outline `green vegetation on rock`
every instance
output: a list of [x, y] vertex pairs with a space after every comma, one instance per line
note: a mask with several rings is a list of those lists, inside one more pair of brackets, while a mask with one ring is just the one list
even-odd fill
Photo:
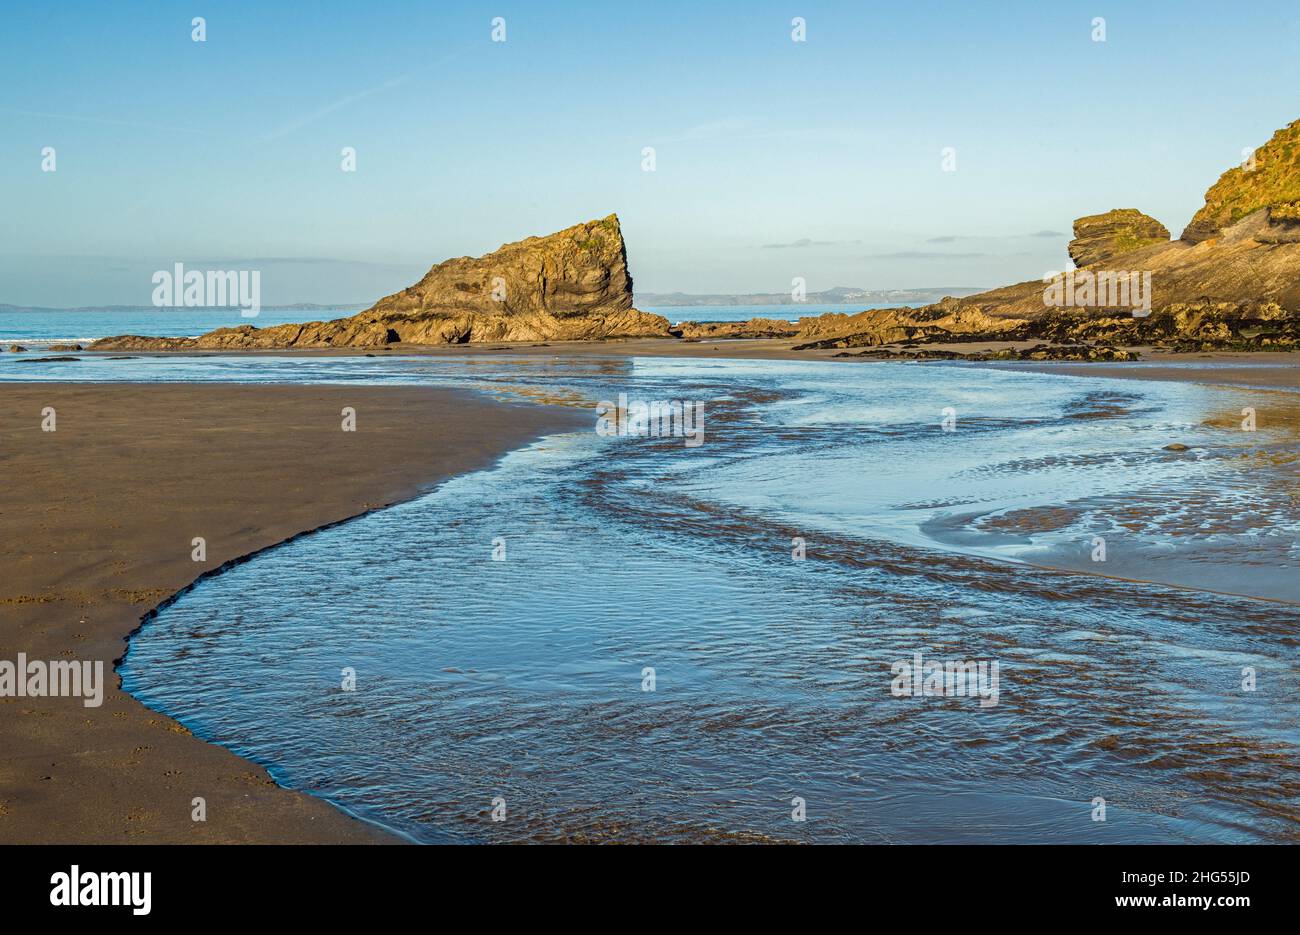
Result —
[[1080, 268], [1108, 261], [1112, 258], [1152, 244], [1169, 242], [1169, 231], [1159, 222], [1134, 208], [1113, 209], [1103, 214], [1081, 217], [1074, 222], [1075, 239], [1069, 243], [1069, 255]]
[[1270, 141], [1255, 151], [1253, 163], [1235, 167], [1225, 172], [1206, 194], [1206, 204], [1197, 213], [1184, 231], [1181, 239], [1193, 242], [1200, 242], [1215, 236], [1221, 231], [1260, 209], [1270, 208], [1270, 221], [1300, 221], [1300, 144], [1300, 119], [1276, 132]]

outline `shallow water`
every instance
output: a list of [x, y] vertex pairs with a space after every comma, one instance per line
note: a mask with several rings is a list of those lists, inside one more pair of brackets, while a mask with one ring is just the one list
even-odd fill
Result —
[[[1177, 384], [1085, 379], [959, 366], [658, 360], [220, 358], [87, 362], [80, 373], [93, 379], [200, 379], [413, 382], [475, 387], [510, 397], [548, 395], [586, 406], [618, 397], [704, 401], [706, 438], [602, 438], [592, 431], [550, 437], [410, 502], [298, 540], [198, 584], [134, 636], [122, 673], [128, 690], [196, 731], [266, 765], [282, 784], [309, 790], [422, 841], [655, 840], [1222, 842], [1295, 840], [1300, 807], [1297, 641], [1300, 606], [1191, 588], [1294, 598], [1297, 533], [1293, 439], [1268, 422], [1286, 397]], [[971, 697], [894, 697], [891, 666], [919, 652], [929, 661], [982, 660], [1000, 664], [996, 705]], [[26, 377], [70, 378], [58, 365], [31, 365]], [[1237, 412], [1256, 406], [1260, 430], [1242, 432]], [[342, 669], [355, 669], [356, 690], [342, 690]], [[1255, 670], [1256, 691], [1242, 691], [1244, 667]], [[1093, 821], [1097, 796], [1106, 799], [1106, 821]]]

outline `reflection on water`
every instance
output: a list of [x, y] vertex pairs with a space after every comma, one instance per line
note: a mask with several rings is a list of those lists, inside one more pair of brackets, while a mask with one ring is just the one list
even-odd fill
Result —
[[[1275, 841], [1296, 839], [1300, 789], [1296, 651], [1300, 606], [1127, 579], [1294, 599], [1297, 531], [1290, 435], [1271, 429], [1259, 393], [1261, 431], [1247, 434], [1223, 417], [1247, 404], [1234, 392], [1168, 383], [1140, 384], [944, 366], [645, 360], [469, 359], [187, 363], [188, 378], [419, 381], [552, 396], [586, 405], [615, 396], [706, 401], [706, 444], [692, 449], [675, 439], [600, 438], [593, 432], [551, 437], [416, 500], [288, 544], [198, 585], [138, 633], [122, 669], [127, 689], [206, 736], [266, 764], [280, 782], [325, 796], [421, 840], [826, 841]], [[929, 659], [999, 661], [1000, 699], [892, 697], [890, 665], [920, 651]], [[956, 410], [955, 432], [940, 429], [943, 408]], [[1254, 670], [1258, 690], [1242, 691], [1243, 669]], [[356, 690], [340, 688], [345, 667], [356, 670]], [[1106, 800], [1106, 822], [1092, 821], [1096, 797]], [[793, 799], [803, 799], [807, 821], [792, 821]]]

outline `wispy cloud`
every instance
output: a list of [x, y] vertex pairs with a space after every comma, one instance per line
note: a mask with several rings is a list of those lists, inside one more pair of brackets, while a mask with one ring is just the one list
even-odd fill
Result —
[[819, 241], [806, 238], [802, 238], [788, 243], [775, 243], [762, 245], [762, 249], [782, 249], [831, 246], [854, 245], [860, 244], [861, 240], [843, 241]]
[[260, 138], [259, 142], [266, 142], [287, 136], [311, 124], [336, 111], [381, 91], [398, 87], [406, 81], [409, 76], [400, 76], [377, 86], [347, 95], [304, 115], [286, 123]]
[[1040, 230], [1035, 232], [1024, 234], [997, 236], [971, 235], [946, 235], [929, 238], [925, 242], [935, 244], [954, 243], [960, 241], [996, 241], [1003, 240], [1062, 238], [1068, 236], [1064, 233], [1052, 230]]
[[451, 53], [427, 65], [372, 87], [349, 94], [322, 106], [308, 113], [287, 122], [260, 138], [259, 142], [266, 142], [287, 136], [337, 111], [380, 92], [398, 87], [420, 73], [440, 66], [464, 54], [464, 49]]
[[867, 254], [862, 258], [867, 259], [918, 260], [925, 259], [971, 259], [988, 257], [995, 255], [982, 252], [954, 252], [920, 251], [913, 250], [888, 253]]

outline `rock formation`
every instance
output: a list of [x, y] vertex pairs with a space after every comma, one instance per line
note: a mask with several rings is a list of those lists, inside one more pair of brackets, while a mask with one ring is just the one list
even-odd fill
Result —
[[672, 329], [672, 334], [688, 340], [733, 338], [765, 338], [792, 337], [798, 333], [799, 325], [790, 321], [781, 319], [753, 318], [743, 322], [685, 322]]
[[957, 300], [947, 299], [940, 303], [923, 309], [895, 309], [873, 310], [850, 315], [835, 313], [800, 320], [798, 337], [806, 341], [795, 349], [812, 349], [870, 347], [907, 342], [948, 342], [974, 340], [1016, 340], [1009, 335], [1016, 334], [1028, 324], [1028, 320], [993, 317], [978, 310], [960, 308]]
[[1269, 142], [1260, 148], [1242, 165], [1229, 169], [1207, 192], [1204, 205], [1197, 213], [1182, 234], [1182, 239], [1190, 243], [1199, 243], [1216, 236], [1255, 212], [1264, 212], [1270, 225], [1281, 227], [1294, 237], [1300, 224], [1300, 119], [1277, 131]]
[[91, 348], [143, 350], [350, 347], [478, 342], [540, 342], [628, 337], [676, 337], [688, 340], [765, 337], [795, 339], [803, 349], [879, 348], [902, 343], [1053, 341], [1061, 346], [1029, 348], [1034, 360], [1061, 353], [1071, 359], [1124, 359], [1119, 348], [1150, 344], [1182, 349], [1287, 349], [1300, 346], [1300, 120], [1278, 131], [1245, 166], [1230, 169], [1207, 191], [1204, 205], [1177, 241], [1160, 222], [1131, 207], [1077, 219], [1068, 252], [1079, 268], [1070, 274], [1086, 281], [1134, 272], [1151, 283], [1137, 312], [1112, 290], [1104, 301], [1055, 300], [1038, 279], [925, 306], [803, 317], [797, 324], [769, 318], [732, 323], [684, 322], [670, 330], [668, 320], [633, 309], [626, 253], [616, 215], [507, 245], [478, 259], [460, 258], [437, 264], [417, 284], [383, 299], [361, 314], [331, 322], [220, 329], [196, 339], [127, 336], [98, 340]]
[[[1153, 309], [1205, 302], [1210, 304], [1273, 303], [1290, 312], [1300, 312], [1300, 120], [1279, 131], [1254, 154], [1254, 166], [1229, 169], [1206, 193], [1204, 205], [1178, 240], [1168, 241], [1164, 226], [1131, 208], [1078, 219], [1069, 252], [1082, 268], [1151, 272]], [[963, 298], [959, 304], [999, 316], [1032, 317], [1046, 312], [1043, 281], [1034, 280]]]
[[1300, 125], [1298, 121], [1279, 131], [1254, 154], [1254, 163], [1227, 171], [1207, 192], [1204, 205], [1178, 240], [1171, 241], [1164, 225], [1135, 209], [1118, 209], [1077, 219], [1068, 252], [1080, 269], [1071, 275], [1082, 278], [1125, 273], [1150, 274], [1150, 307], [1137, 310], [1106, 302], [1054, 304], [1043, 280], [1033, 280], [917, 309], [887, 309], [850, 315], [832, 314], [800, 320], [797, 336], [803, 348], [878, 347], [897, 343], [1048, 340], [1066, 345], [1060, 353], [1078, 354], [1077, 347], [1101, 342], [1101, 347], [1155, 345], [1180, 350], [1285, 350], [1300, 347]]
[[[1051, 341], [1074, 350], [1083, 346], [1114, 347], [1159, 346], [1179, 351], [1232, 350], [1289, 351], [1300, 347], [1300, 316], [1276, 304], [1246, 301], [1238, 303], [1206, 302], [1170, 305], [1141, 318], [1126, 314], [1104, 314], [1078, 309], [1050, 309], [1033, 318], [1001, 318], [966, 309], [945, 312], [942, 307], [869, 311], [827, 322], [825, 317], [802, 319], [799, 337], [816, 337], [795, 346], [795, 350], [873, 348], [899, 344]], [[1083, 357], [1051, 359], [1128, 359], [1121, 357]], [[984, 359], [1017, 359], [996, 356]]]
[[1140, 359], [1140, 355], [1136, 352], [1108, 346], [1089, 345], [1055, 346], [1040, 344], [1026, 349], [1009, 348], [996, 351], [966, 353], [937, 349], [898, 350], [879, 349], [856, 352], [845, 351], [833, 356], [891, 360], [947, 360], [986, 361], [1055, 361], [1128, 362]]
[[548, 315], [567, 317], [625, 312], [633, 308], [632, 281], [628, 271], [625, 247], [616, 214], [601, 220], [580, 224], [550, 236], [530, 238], [504, 246], [480, 258], [459, 257], [434, 265], [419, 283], [377, 302], [369, 311], [381, 316], [414, 317], [426, 314], [478, 314], [483, 316]]
[[1104, 262], [1117, 255], [1130, 252], [1141, 247], [1157, 243], [1168, 243], [1171, 233], [1159, 222], [1133, 208], [1112, 210], [1104, 214], [1088, 216], [1077, 219], [1073, 226], [1075, 237], [1068, 246], [1068, 254], [1079, 268]]
[[451, 259], [433, 266], [418, 284], [382, 299], [365, 312], [339, 320], [257, 328], [250, 325], [215, 330], [198, 338], [151, 338], [131, 335], [102, 339], [91, 346], [95, 350], [139, 350], [376, 347], [397, 343], [429, 345], [490, 341], [592, 340], [613, 337], [644, 336], [669, 337], [667, 319], [634, 310], [626, 252], [617, 216], [612, 215], [551, 234], [508, 244], [483, 257]]

